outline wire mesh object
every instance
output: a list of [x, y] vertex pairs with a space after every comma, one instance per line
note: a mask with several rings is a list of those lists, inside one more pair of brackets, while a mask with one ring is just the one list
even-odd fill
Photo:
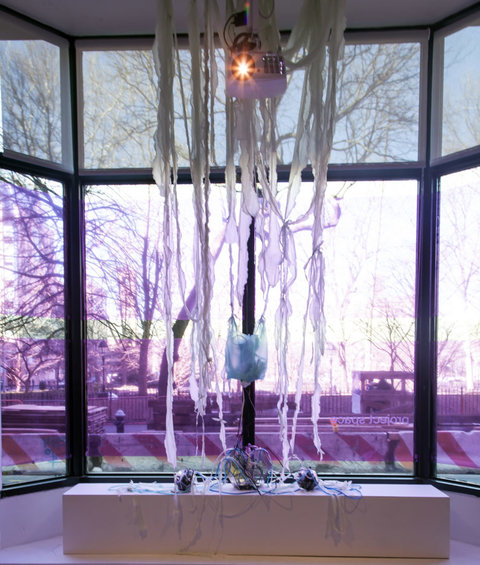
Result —
[[273, 472], [273, 465], [270, 455], [267, 450], [253, 445], [249, 445], [244, 448], [237, 447], [227, 450], [219, 464], [217, 473], [220, 480], [227, 480], [231, 483], [238, 489], [245, 490], [257, 489], [256, 490], [271, 479]]

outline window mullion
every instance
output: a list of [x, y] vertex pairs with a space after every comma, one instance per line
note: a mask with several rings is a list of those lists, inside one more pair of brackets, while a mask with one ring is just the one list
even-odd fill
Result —
[[432, 133], [433, 107], [432, 103], [433, 79], [432, 75], [433, 65], [433, 38], [430, 36], [428, 60], [428, 96], [426, 156], [427, 162], [420, 185], [417, 227], [416, 321], [415, 364], [415, 414], [414, 437], [414, 475], [423, 479], [434, 478], [436, 463], [436, 329], [437, 273], [438, 199], [437, 184], [433, 176], [429, 165], [432, 153]]

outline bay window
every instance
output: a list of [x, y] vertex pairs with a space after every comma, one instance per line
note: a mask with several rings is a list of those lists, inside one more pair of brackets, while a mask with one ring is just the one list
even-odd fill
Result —
[[[210, 315], [213, 336], [212, 381], [203, 418], [195, 412], [190, 376], [195, 373], [191, 313], [201, 281], [195, 280], [190, 249], [195, 243], [192, 173], [189, 169], [190, 141], [181, 128], [192, 116], [176, 95], [175, 108], [179, 239], [176, 243], [183, 276], [165, 293], [164, 237], [158, 220], [164, 214], [164, 200], [152, 177], [157, 108], [152, 39], [78, 39], [53, 33], [0, 10], [1, 112], [3, 138], [0, 147], [0, 376], [2, 407], [2, 492], [18, 492], [18, 485], [63, 480], [139, 477], [170, 480], [174, 469], [166, 460], [165, 443], [167, 408], [165, 311], [172, 311], [174, 370], [172, 407], [178, 465], [211, 472], [224, 447], [253, 441], [270, 450], [279, 469], [287, 441], [292, 451], [292, 469], [302, 460], [323, 475], [436, 480], [471, 487], [478, 482], [480, 463], [472, 439], [480, 413], [479, 328], [476, 314], [479, 280], [479, 149], [478, 122], [478, 15], [425, 30], [348, 31], [338, 76], [337, 117], [322, 220], [324, 233], [326, 341], [320, 368], [320, 417], [312, 422], [312, 338], [305, 330], [305, 310], [299, 307], [308, 292], [304, 274], [309, 258], [310, 224], [299, 222], [292, 229], [296, 252], [288, 266], [298, 274], [290, 294], [291, 311], [282, 351], [275, 327], [277, 287], [267, 293], [262, 274], [265, 251], [261, 225], [252, 223], [248, 248], [248, 275], [242, 304], [233, 299], [232, 274], [238, 248], [225, 236], [229, 205], [225, 188], [226, 134], [224, 79], [222, 70], [214, 103], [209, 208], [213, 290]], [[249, 333], [264, 318], [269, 356], [264, 378], [247, 386], [225, 374], [225, 352], [230, 320], [235, 318], [240, 332]], [[289, 179], [303, 71], [292, 72], [277, 115], [279, 201]], [[174, 89], [189, 99], [189, 60], [180, 37], [178, 55], [184, 81], [175, 80]], [[301, 180], [305, 201], [298, 199], [298, 218], [312, 188], [313, 172], [307, 167]], [[279, 390], [279, 366], [289, 374], [289, 385]], [[314, 446], [312, 426], [317, 426], [324, 458]], [[215, 54], [219, 70], [225, 66], [220, 48]], [[76, 77], [76, 90], [72, 91], [69, 77]]]

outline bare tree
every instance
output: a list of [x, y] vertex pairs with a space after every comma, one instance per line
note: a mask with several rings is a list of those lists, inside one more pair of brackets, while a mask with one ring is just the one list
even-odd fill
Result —
[[[161, 248], [161, 233], [157, 219], [161, 212], [160, 199], [156, 187], [147, 187], [148, 197], [141, 196], [142, 203], [135, 207], [133, 199], [125, 196], [119, 188], [105, 187], [97, 195], [91, 190], [87, 202], [87, 221], [86, 225], [88, 293], [93, 282], [93, 289], [103, 286], [107, 302], [111, 302], [113, 315], [109, 315], [101, 305], [100, 312], [95, 310], [95, 305], [92, 300], [88, 316], [91, 321], [96, 320], [104, 326], [104, 337], [113, 337], [121, 348], [125, 339], [133, 340], [139, 347], [138, 355], [137, 383], [140, 395], [147, 395], [148, 361], [151, 342], [155, 330], [154, 322], [161, 319], [162, 308], [159, 299], [163, 254]], [[130, 187], [135, 193], [139, 196], [139, 187]]]
[[151, 52], [146, 50], [130, 50], [126, 51], [83, 51], [83, 71], [84, 101], [83, 130], [86, 168], [107, 168], [150, 167], [153, 160], [153, 136], [156, 126], [156, 83]]
[[454, 93], [452, 89], [444, 102], [443, 122], [442, 141], [443, 154], [447, 154], [479, 145], [480, 145], [480, 98], [478, 94], [480, 91], [480, 78], [468, 74], [461, 88], [455, 87]]
[[476, 358], [475, 350], [479, 346], [478, 317], [480, 313], [478, 306], [478, 298], [480, 291], [480, 235], [476, 227], [480, 221], [480, 206], [478, 202], [478, 183], [480, 176], [477, 170], [461, 173], [450, 179], [445, 178], [441, 186], [440, 256], [439, 267], [440, 278], [439, 285], [439, 315], [441, 338], [445, 342], [439, 351], [439, 368], [444, 367], [458, 378], [464, 378], [466, 387], [469, 391], [474, 387]]
[[380, 43], [346, 45], [344, 57], [340, 62], [335, 136], [332, 154], [332, 161], [354, 163], [417, 160], [416, 148], [418, 140], [420, 48], [417, 43]]
[[7, 149], [55, 162], [62, 162], [61, 92], [60, 87], [60, 57], [59, 48], [44, 41], [24, 40], [26, 41], [0, 41], [0, 63], [2, 70], [2, 92], [4, 144]]
[[352, 370], [365, 370], [381, 366], [410, 369], [413, 365], [414, 341], [415, 225], [416, 195], [410, 190], [403, 196], [399, 185], [398, 192], [392, 187], [362, 183], [340, 183], [332, 186], [342, 212], [336, 229], [325, 233], [327, 313], [328, 339], [334, 347], [337, 358], [339, 381], [343, 390], [350, 390]]
[[0, 211], [3, 233], [0, 263], [2, 283], [0, 334], [3, 342], [3, 364], [10, 380], [14, 379], [18, 388], [21, 384], [27, 392], [31, 382], [36, 374], [52, 369], [58, 382], [58, 368], [64, 352], [53, 345], [56, 340], [64, 340], [63, 255], [63, 220], [62, 197], [54, 183], [50, 184], [39, 179], [11, 175], [1, 180]]

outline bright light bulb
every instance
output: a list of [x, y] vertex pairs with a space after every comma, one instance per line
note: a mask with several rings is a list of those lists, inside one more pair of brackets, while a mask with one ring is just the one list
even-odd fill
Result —
[[247, 62], [243, 61], [240, 61], [238, 65], [237, 72], [238, 76], [241, 78], [245, 78], [250, 74], [249, 69]]
[[243, 54], [236, 57], [232, 62], [232, 76], [237, 80], [244, 81], [249, 80], [253, 76], [255, 69], [255, 63], [253, 59], [249, 54]]

